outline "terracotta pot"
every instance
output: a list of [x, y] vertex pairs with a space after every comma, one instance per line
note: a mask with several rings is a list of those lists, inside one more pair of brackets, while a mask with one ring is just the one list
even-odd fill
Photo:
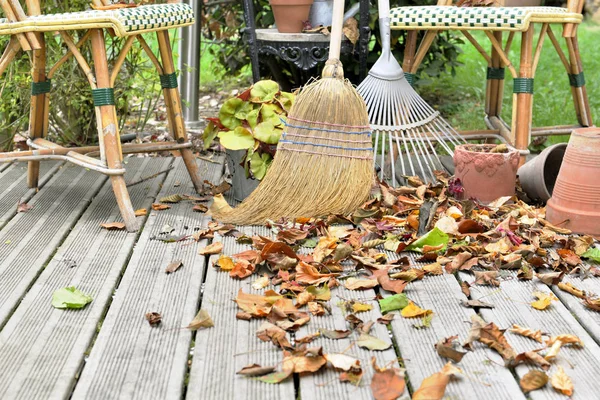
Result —
[[481, 149], [491, 149], [497, 146], [492, 144], [467, 144], [457, 146], [454, 151], [455, 176], [460, 179], [464, 189], [463, 198], [467, 199], [474, 198], [484, 203], [488, 203], [500, 197], [515, 195], [516, 176], [519, 160], [519, 153], [515, 150], [504, 153], [487, 153], [476, 150]]
[[551, 197], [562, 162], [567, 145], [566, 143], [559, 143], [545, 149], [536, 157], [519, 168], [518, 173], [519, 178], [522, 188], [531, 200], [535, 200], [547, 202]]
[[269, 0], [273, 11], [276, 25], [279, 32], [284, 33], [301, 33], [303, 26], [303, 22], [308, 20], [310, 10], [313, 0]]
[[600, 128], [584, 128], [573, 131], [567, 148], [551, 199], [547, 203], [546, 219], [553, 224], [569, 229], [576, 233], [589, 234], [595, 236], [600, 236]]

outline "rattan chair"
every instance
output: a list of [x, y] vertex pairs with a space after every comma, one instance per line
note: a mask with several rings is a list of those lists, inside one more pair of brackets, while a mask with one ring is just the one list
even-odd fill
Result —
[[[490, 130], [462, 132], [467, 139], [496, 137], [511, 144], [521, 151], [523, 163], [532, 135], [567, 134], [579, 126], [561, 126], [532, 128], [532, 115], [534, 79], [544, 41], [547, 36], [552, 43], [567, 71], [578, 121], [581, 126], [593, 126], [577, 40], [577, 28], [582, 19], [583, 0], [568, 0], [567, 8], [553, 7], [463, 7], [451, 6], [452, 0], [439, 0], [437, 6], [398, 7], [390, 11], [391, 30], [409, 30], [403, 64], [407, 79], [412, 79], [438, 32], [448, 30], [461, 31], [468, 40], [488, 62], [486, 99], [485, 103], [486, 123]], [[504, 122], [500, 116], [503, 96], [505, 67], [514, 78], [513, 97], [513, 115], [511, 124]], [[519, 65], [518, 69], [512, 64], [508, 56], [515, 33], [521, 33], [522, 38]], [[468, 31], [483, 30], [491, 43], [491, 50], [489, 54]], [[563, 27], [562, 35], [566, 41], [568, 56], [563, 52], [551, 26], [556, 23]], [[537, 43], [534, 50], [534, 29], [536, 24], [541, 26]], [[427, 31], [417, 49], [417, 32]]]
[[[114, 193], [122, 216], [128, 230], [136, 230], [138, 226], [124, 178], [123, 154], [169, 150], [179, 150], [197, 191], [202, 188], [197, 166], [186, 134], [168, 30], [193, 24], [194, 16], [190, 6], [179, 3], [159, 4], [127, 8], [111, 5], [108, 0], [92, 0], [93, 10], [50, 15], [41, 15], [39, 0], [26, 0], [26, 14], [18, 0], [0, 0], [0, 4], [6, 18], [0, 20], [0, 35], [10, 35], [10, 40], [0, 60], [0, 77], [20, 49], [32, 53], [32, 80], [31, 107], [29, 125], [29, 151], [0, 153], [0, 162], [17, 161], [28, 161], [28, 185], [36, 188], [38, 181], [40, 160], [56, 159], [65, 160], [110, 176]], [[121, 145], [117, 120], [113, 87], [119, 71], [129, 50], [136, 42], [141, 46], [158, 71], [166, 105], [169, 129], [175, 141], [169, 142]], [[56, 70], [73, 56], [87, 76], [91, 88], [98, 128], [99, 147], [64, 148], [45, 139], [48, 129], [51, 83]], [[44, 32], [58, 32], [69, 50], [52, 68], [47, 69]], [[123, 48], [110, 72], [106, 54], [105, 38], [107, 34], [126, 38]], [[156, 31], [159, 47], [160, 59], [153, 53], [141, 34]], [[78, 49], [89, 40], [92, 48], [93, 69]], [[74, 42], [71, 31], [86, 30], [78, 42]], [[99, 159], [89, 155], [94, 152], [99, 154]]]

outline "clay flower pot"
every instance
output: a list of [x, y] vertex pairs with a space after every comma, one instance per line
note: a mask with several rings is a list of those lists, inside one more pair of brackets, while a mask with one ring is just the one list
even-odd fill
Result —
[[486, 153], [497, 146], [492, 144], [466, 144], [457, 146], [454, 151], [455, 176], [460, 180], [464, 188], [463, 199], [474, 198], [484, 203], [488, 203], [501, 197], [515, 195], [516, 176], [519, 160], [519, 153], [515, 150], [510, 150], [506, 153]]
[[269, 0], [270, 4], [272, 8], [274, 15], [276, 26], [279, 32], [284, 33], [300, 33], [303, 28], [303, 23], [309, 19], [309, 13], [314, 0]]
[[558, 175], [567, 146], [567, 143], [559, 143], [545, 149], [536, 157], [519, 168], [518, 174], [521, 185], [523, 189], [530, 199], [545, 202], [549, 200], [552, 194]]
[[590, 234], [596, 237], [600, 236], [600, 128], [584, 128], [573, 131], [563, 159], [562, 165], [557, 179], [551, 199], [547, 202], [546, 219], [551, 223], [578, 233]]

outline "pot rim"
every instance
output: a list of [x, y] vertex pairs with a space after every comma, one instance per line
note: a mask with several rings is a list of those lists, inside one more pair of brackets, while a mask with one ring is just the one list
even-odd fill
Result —
[[462, 144], [455, 147], [455, 151], [459, 150], [468, 153], [475, 154], [496, 155], [503, 156], [507, 156], [513, 154], [518, 153], [517, 149], [508, 148], [508, 152], [504, 153], [493, 153], [477, 151], [471, 150], [471, 148], [493, 148], [497, 146], [496, 144], [473, 144], [467, 143], [469, 144]]
[[271, 5], [282, 6], [295, 6], [308, 5], [312, 5], [312, 4], [314, 0], [269, 0], [269, 4]]

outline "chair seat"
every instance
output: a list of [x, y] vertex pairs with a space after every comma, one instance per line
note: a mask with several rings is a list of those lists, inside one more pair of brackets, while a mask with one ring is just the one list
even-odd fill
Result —
[[397, 7], [390, 11], [390, 25], [393, 30], [476, 30], [501, 31], [526, 31], [531, 23], [580, 23], [584, 17], [580, 14], [568, 12], [567, 8], [553, 7], [467, 7], [445, 6], [413, 6], [411, 7]]
[[160, 4], [110, 10], [91, 10], [79, 12], [56, 14], [50, 14], [28, 17], [22, 21], [9, 23], [6, 19], [0, 19], [0, 34], [13, 34], [21, 32], [34, 31], [42, 32], [68, 30], [85, 30], [93, 28], [110, 28], [114, 30], [117, 36], [129, 36], [147, 32], [151, 32], [190, 25], [194, 23], [194, 16], [192, 8], [187, 4], [178, 3], [174, 4]]

